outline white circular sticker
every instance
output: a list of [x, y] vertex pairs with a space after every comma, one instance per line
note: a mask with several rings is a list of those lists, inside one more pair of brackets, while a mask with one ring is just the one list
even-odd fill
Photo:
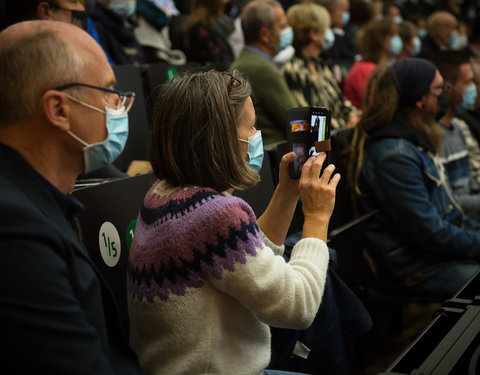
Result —
[[107, 266], [112, 267], [116, 266], [120, 258], [121, 252], [121, 245], [120, 238], [118, 232], [115, 227], [111, 222], [104, 222], [101, 227], [99, 233], [99, 247], [102, 258]]

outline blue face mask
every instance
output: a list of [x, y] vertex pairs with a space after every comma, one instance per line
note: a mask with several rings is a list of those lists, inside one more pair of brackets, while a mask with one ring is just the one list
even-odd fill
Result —
[[129, 127], [128, 114], [122, 109], [118, 110], [106, 107], [105, 111], [99, 109], [81, 101], [69, 95], [65, 95], [72, 100], [89, 108], [105, 113], [106, 119], [106, 125], [108, 133], [107, 139], [101, 142], [93, 144], [89, 144], [78, 137], [69, 130], [66, 132], [76, 140], [85, 146], [83, 149], [85, 168], [83, 173], [87, 173], [110, 164], [120, 155], [124, 148], [128, 137]]
[[401, 38], [397, 35], [393, 36], [392, 36], [390, 40], [390, 49], [393, 54], [397, 55], [401, 53], [403, 49], [403, 43]]
[[343, 13], [342, 20], [342, 25], [345, 26], [349, 23], [350, 19], [350, 13], [347, 11]]
[[393, 19], [394, 23], [399, 24], [403, 22], [403, 18], [400, 16], [395, 16]]
[[256, 133], [248, 138], [248, 140], [239, 139], [240, 141], [248, 143], [247, 152], [249, 159], [247, 162], [247, 166], [251, 169], [257, 173], [259, 172], [262, 166], [264, 155], [263, 143], [261, 133], [261, 131], [257, 131]]
[[459, 35], [457, 30], [453, 31], [450, 37], [449, 44], [450, 49], [455, 50], [459, 50], [461, 46], [460, 44], [460, 40]]
[[419, 37], [414, 37], [414, 48], [411, 55], [416, 56], [420, 53], [421, 49], [421, 41]]
[[334, 46], [335, 40], [335, 36], [332, 30], [330, 28], [326, 30], [325, 34], [325, 38], [323, 42], [323, 46], [324, 50], [327, 50]]
[[419, 37], [420, 38], [422, 39], [426, 37], [427, 33], [427, 30], [425, 28], [421, 28], [420, 30], [419, 28], [417, 33]]
[[290, 27], [288, 27], [281, 31], [280, 36], [280, 42], [278, 46], [277, 47], [277, 52], [279, 52], [290, 46], [292, 44], [294, 35], [293, 33], [293, 29]]
[[472, 84], [466, 88], [462, 91], [462, 101], [461, 103], [457, 105], [456, 109], [461, 112], [463, 111], [467, 111], [473, 108], [477, 98], [477, 90], [475, 84]]
[[136, 8], [136, 1], [118, 1], [113, 0], [109, 5], [109, 9], [114, 12], [120, 16], [124, 18], [128, 18], [129, 17], [135, 12]]

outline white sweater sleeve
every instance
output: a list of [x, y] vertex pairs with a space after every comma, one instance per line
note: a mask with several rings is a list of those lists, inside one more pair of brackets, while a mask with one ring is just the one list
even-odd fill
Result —
[[246, 264], [236, 263], [233, 271], [225, 271], [221, 279], [211, 279], [212, 284], [225, 293], [230, 295], [255, 314], [262, 321], [271, 326], [295, 329], [304, 329], [312, 323], [318, 310], [323, 295], [329, 259], [328, 248], [322, 240], [315, 238], [307, 238], [299, 241], [293, 249], [290, 262], [286, 263], [282, 256], [274, 254], [283, 252], [283, 247], [276, 246], [267, 239], [266, 244], [271, 245], [257, 248], [257, 256], [247, 255]]

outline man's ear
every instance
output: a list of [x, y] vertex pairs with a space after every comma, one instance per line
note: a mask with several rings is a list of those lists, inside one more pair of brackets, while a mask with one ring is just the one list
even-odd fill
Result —
[[70, 129], [70, 118], [71, 106], [64, 94], [54, 90], [49, 90], [43, 94], [42, 99], [42, 107], [44, 115], [50, 124], [61, 129], [65, 131]]
[[259, 35], [260, 42], [261, 41], [265, 43], [269, 43], [270, 41], [271, 30], [264, 26], [263, 26], [260, 28]]
[[424, 109], [426, 105], [425, 104], [425, 97], [423, 97], [415, 103], [415, 106], [419, 109], [423, 110]]
[[50, 14], [50, 4], [44, 1], [45, 2], [41, 2], [37, 5], [36, 12], [37, 17], [44, 20], [48, 20], [51, 19]]

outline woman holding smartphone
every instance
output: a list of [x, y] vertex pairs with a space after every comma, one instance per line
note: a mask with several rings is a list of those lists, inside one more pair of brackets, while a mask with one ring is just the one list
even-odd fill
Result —
[[[268, 207], [258, 221], [246, 201], [231, 195], [234, 189], [253, 187], [259, 179], [258, 173], [263, 156], [261, 133], [255, 129], [255, 111], [252, 103], [250, 86], [245, 79], [226, 73], [206, 72], [180, 76], [162, 87], [156, 103], [149, 153], [153, 169], [158, 180], [147, 193], [139, 215], [135, 236], [129, 256], [128, 281], [131, 344], [138, 355], [144, 374], [262, 374], [270, 359], [270, 326], [297, 329], [308, 327], [314, 319], [322, 299], [329, 257], [325, 242], [329, 221], [334, 205], [336, 187], [340, 178], [331, 165], [320, 175], [324, 154], [309, 159], [303, 168], [300, 180], [290, 180], [287, 165], [294, 160], [294, 152], [284, 155], [280, 165], [279, 183]], [[288, 263], [282, 258], [283, 244], [300, 194], [302, 198], [304, 216], [303, 237], [295, 247]]]

